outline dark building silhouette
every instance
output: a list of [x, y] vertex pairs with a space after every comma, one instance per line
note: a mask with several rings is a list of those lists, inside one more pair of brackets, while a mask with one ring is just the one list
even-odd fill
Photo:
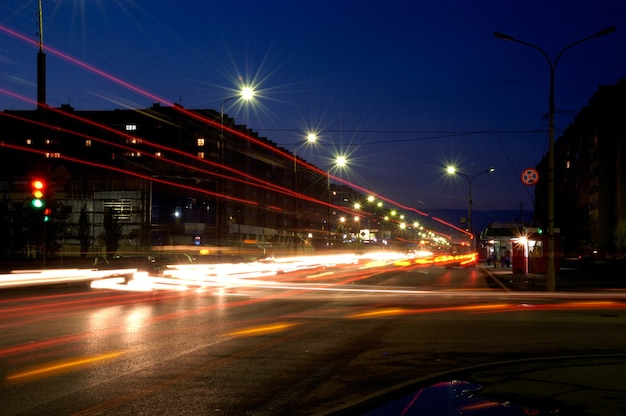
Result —
[[[45, 122], [41, 119], [41, 110], [0, 112], [1, 142], [0, 184], [3, 193], [4, 237], [17, 238], [27, 227], [23, 220], [28, 214], [30, 198], [28, 184], [33, 177], [44, 177], [48, 183], [47, 205], [55, 210], [49, 227], [59, 226], [66, 255], [76, 254], [80, 210], [85, 209], [91, 216], [93, 246], [96, 252], [102, 249], [99, 239], [105, 231], [101, 225], [107, 212], [112, 212], [123, 227], [123, 244], [139, 247], [176, 244], [226, 246], [249, 244], [260, 246], [270, 244], [292, 250], [304, 245], [322, 247], [336, 243], [331, 228], [341, 211], [330, 207], [329, 181], [326, 173], [300, 159], [296, 165], [293, 154], [243, 126], [234, 125], [234, 120], [225, 116], [222, 130], [221, 114], [213, 110], [187, 110], [179, 106], [154, 106], [141, 110], [77, 111], [66, 104], [59, 109], [47, 108]], [[4, 247], [5, 253], [13, 250]]]
[[[555, 227], [560, 228], [562, 252], [563, 256], [596, 254], [605, 255], [623, 255], [626, 250], [626, 167], [624, 163], [626, 156], [626, 78], [611, 86], [601, 86], [555, 143], [554, 153], [555, 169]], [[536, 188], [536, 212], [540, 225], [547, 228], [547, 181], [539, 181]], [[543, 178], [547, 178], [547, 155], [537, 166]]]

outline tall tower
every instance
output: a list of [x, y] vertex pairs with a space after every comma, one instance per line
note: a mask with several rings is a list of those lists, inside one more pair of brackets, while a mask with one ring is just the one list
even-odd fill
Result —
[[37, 108], [40, 109], [46, 105], [46, 56], [43, 47], [43, 23], [42, 4], [42, 0], [38, 0], [38, 25], [39, 29], [38, 33], [39, 37], [39, 49], [37, 57]]

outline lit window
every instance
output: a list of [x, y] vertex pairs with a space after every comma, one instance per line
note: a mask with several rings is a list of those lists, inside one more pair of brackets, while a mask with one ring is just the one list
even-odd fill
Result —
[[205, 157], [205, 153], [203, 152], [199, 152], [198, 151], [197, 156], [200, 159], [204, 159]]
[[156, 152], [155, 155], [157, 157], [161, 157], [164, 155], [160, 152]]
[[128, 131], [136, 131], [137, 129], [137, 125], [135, 124], [126, 124], [125, 126], [125, 130]]
[[103, 200], [105, 212], [111, 210], [113, 216], [117, 221], [127, 222], [131, 220], [132, 206], [130, 199], [121, 199], [117, 200]]
[[92, 145], [92, 141], [90, 139], [86, 139], [88, 140], [85, 140], [85, 146], [87, 147], [91, 147]]
[[55, 152], [53, 153], [46, 153], [45, 156], [47, 158], [61, 158], [61, 154], [59, 152]]
[[142, 143], [142, 139], [136, 138], [127, 138], [126, 141], [126, 143], [131, 144], [135, 144]]
[[205, 144], [205, 139], [203, 138], [198, 138], [197, 141], [197, 146], [199, 147], [203, 147]]
[[27, 140], [26, 138], [26, 145], [32, 145], [32, 139], [28, 138]]

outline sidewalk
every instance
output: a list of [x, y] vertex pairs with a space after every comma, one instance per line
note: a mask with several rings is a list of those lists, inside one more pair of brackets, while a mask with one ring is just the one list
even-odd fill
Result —
[[407, 381], [362, 399], [315, 415], [320, 416], [339, 416], [359, 414], [377, 415], [398, 414], [401, 409], [415, 409], [435, 411], [439, 414], [474, 414], [507, 415], [582, 414], [592, 416], [617, 416], [626, 414], [626, 356], [621, 354], [549, 357], [506, 361], [463, 368]]
[[[584, 269], [564, 268], [556, 272], [556, 290], [565, 292], [580, 291], [626, 290], [626, 278], [623, 273], [618, 270], [602, 269]], [[479, 264], [477, 267], [487, 275], [494, 283], [494, 287], [499, 286], [510, 290], [521, 291], [546, 291], [546, 274], [516, 274], [511, 267], [494, 267], [493, 265]]]

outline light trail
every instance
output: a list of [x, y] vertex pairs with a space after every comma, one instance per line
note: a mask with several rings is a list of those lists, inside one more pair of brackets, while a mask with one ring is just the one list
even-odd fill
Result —
[[89, 282], [93, 280], [106, 278], [118, 274], [131, 274], [137, 271], [134, 269], [103, 270], [87, 269], [47, 269], [45, 270], [27, 270], [15, 271], [9, 274], [0, 274], [0, 288], [12, 288], [39, 285], [46, 285], [66, 283]]
[[488, 303], [472, 305], [464, 305], [442, 306], [423, 308], [377, 308], [347, 315], [346, 318], [351, 319], [370, 319], [404, 315], [425, 314], [453, 312], [458, 312], [470, 314], [492, 314], [506, 312], [525, 312], [553, 310], [558, 311], [572, 310], [619, 309], [626, 309], [626, 302], [608, 301], [568, 300], [568, 301], [558, 303], [540, 304], [530, 306], [526, 304], [514, 303]]
[[[141, 140], [142, 144], [164, 151], [171, 152], [218, 169], [219, 171], [204, 170], [189, 164], [169, 159], [146, 152], [142, 156], [158, 160], [196, 172], [229, 180], [273, 191], [332, 208], [338, 211], [346, 213], [351, 211], [345, 207], [334, 205], [294, 191], [261, 179], [228, 166], [213, 162], [179, 150], [174, 148], [153, 143], [142, 138], [133, 136], [85, 118], [51, 107], [46, 107], [47, 110], [58, 114], [90, 125], [130, 140]], [[136, 148], [109, 141], [99, 138], [45, 123], [2, 112], [0, 115], [12, 119], [66, 133], [131, 152], [137, 151]], [[30, 103], [37, 104], [32, 100], [28, 99], [1, 88], [0, 93], [14, 97]], [[244, 177], [242, 179], [220, 173], [221, 169]], [[228, 198], [225, 194], [213, 193], [214, 196]], [[86, 160], [84, 164], [90, 164]]]
[[[230, 200], [257, 206], [259, 202], [247, 200], [233, 196], [216, 193], [205, 189], [182, 184], [144, 174], [131, 171], [113, 166], [103, 164], [84, 160], [65, 155], [59, 155], [58, 159], [60, 159], [103, 169], [109, 170], [147, 180], [160, 183], [171, 186], [194, 191], [203, 194], [215, 196]], [[49, 153], [49, 151], [33, 149], [26, 146], [22, 146], [3, 142], [0, 143], [0, 147], [4, 147], [45, 156]]]
[[124, 352], [115, 352], [76, 359], [62, 361], [37, 367], [18, 373], [11, 374], [6, 377], [6, 381], [10, 382], [29, 381], [33, 379], [52, 376], [64, 372], [76, 370], [89, 365], [98, 363], [105, 360], [110, 360], [121, 356]]
[[282, 331], [290, 328], [296, 325], [294, 323], [275, 323], [271, 324], [253, 328], [244, 329], [228, 333], [226, 336], [255, 336]]
[[[191, 118], [196, 119], [214, 127], [222, 129], [227, 132], [254, 143], [290, 160], [294, 157], [287, 152], [229, 126], [224, 126], [219, 122], [200, 115], [185, 109], [181, 106], [131, 84], [96, 67], [60, 51], [53, 47], [47, 46], [47, 51], [73, 64], [134, 92], [161, 103], [166, 103]], [[295, 162], [321, 175], [331, 177], [336, 181], [347, 185], [367, 194], [373, 195], [378, 198], [394, 205], [409, 212], [413, 212], [425, 217], [430, 217], [427, 213], [399, 203], [390, 199], [372, 192], [365, 188], [336, 176], [304, 161]], [[0, 24], [0, 30], [28, 44], [36, 46], [38, 43], [27, 37]], [[444, 225], [473, 238], [471, 233], [443, 220], [435, 217], [430, 218]]]

